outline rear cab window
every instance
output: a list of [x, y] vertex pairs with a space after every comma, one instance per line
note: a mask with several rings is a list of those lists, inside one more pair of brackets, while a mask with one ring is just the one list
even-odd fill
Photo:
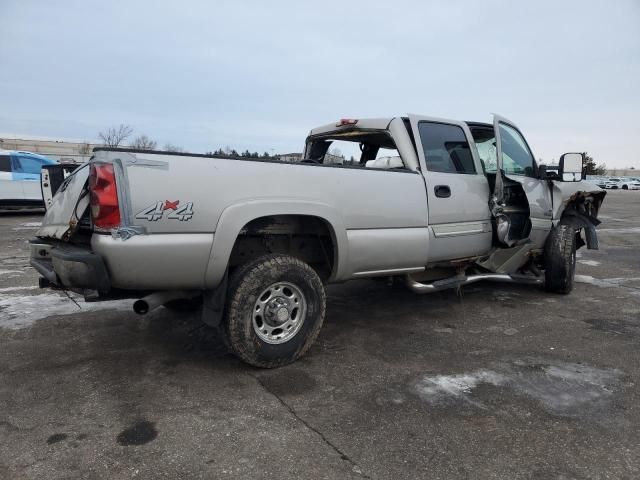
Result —
[[364, 130], [352, 130], [313, 137], [308, 138], [305, 158], [301, 162], [306, 163], [313, 163], [331, 166], [344, 166], [360, 168], [394, 171], [409, 171], [401, 157], [391, 136], [386, 131]]

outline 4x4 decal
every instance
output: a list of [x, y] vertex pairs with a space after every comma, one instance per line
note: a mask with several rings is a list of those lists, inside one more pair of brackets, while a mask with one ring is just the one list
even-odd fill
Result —
[[145, 208], [134, 217], [138, 219], [150, 221], [157, 221], [163, 217], [165, 212], [169, 212], [166, 218], [171, 219], [176, 219], [180, 221], [189, 221], [193, 216], [193, 202], [188, 202], [180, 206], [180, 200], [172, 201], [166, 200], [164, 201], [159, 201]]

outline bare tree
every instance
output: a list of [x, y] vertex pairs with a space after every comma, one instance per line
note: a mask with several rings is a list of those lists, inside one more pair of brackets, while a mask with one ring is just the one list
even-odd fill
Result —
[[79, 147], [78, 149], [78, 153], [82, 155], [87, 155], [91, 154], [92, 150], [92, 149], [91, 145], [87, 142], [83, 142]]
[[98, 135], [102, 141], [105, 146], [112, 147], [117, 147], [133, 133], [133, 129], [129, 125], [121, 124], [117, 127], [111, 127], [105, 132], [100, 132]]
[[134, 148], [144, 150], [153, 150], [157, 147], [157, 142], [153, 140], [146, 135], [143, 134], [136, 137], [133, 141], [131, 145]]
[[185, 151], [184, 150], [182, 147], [174, 145], [170, 143], [166, 143], [163, 148], [164, 151], [180, 153]]

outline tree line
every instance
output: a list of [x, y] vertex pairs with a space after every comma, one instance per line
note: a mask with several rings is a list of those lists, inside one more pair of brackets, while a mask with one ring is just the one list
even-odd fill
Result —
[[[132, 148], [143, 150], [154, 150], [158, 148], [158, 143], [146, 134], [141, 134], [134, 137], [129, 143], [125, 143], [133, 134], [133, 128], [125, 123], [120, 125], [111, 127], [98, 133], [103, 146], [112, 147], [128, 146]], [[261, 154], [247, 150], [240, 152], [227, 146], [213, 151], [207, 151], [206, 155], [214, 155], [235, 158], [268, 158], [272, 156], [266, 151]], [[183, 148], [177, 145], [170, 143], [166, 143], [160, 150], [171, 152], [184, 152]]]

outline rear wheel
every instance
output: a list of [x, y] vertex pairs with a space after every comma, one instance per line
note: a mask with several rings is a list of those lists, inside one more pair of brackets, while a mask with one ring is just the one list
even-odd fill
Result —
[[236, 270], [232, 275], [230, 280], [226, 313], [224, 322], [229, 342], [235, 354], [248, 364], [264, 368], [273, 368], [291, 363], [305, 354], [315, 340], [321, 328], [325, 313], [325, 294], [323, 285], [317, 273], [307, 264], [293, 257], [279, 254], [262, 256]]
[[573, 287], [573, 283], [575, 274], [576, 256], [576, 239], [577, 229], [571, 222], [561, 223], [552, 229], [546, 242], [545, 251], [545, 287], [547, 291], [564, 294], [570, 293]]
[[622, 188], [624, 190], [628, 190], [628, 186], [627, 185], [623, 185]]

